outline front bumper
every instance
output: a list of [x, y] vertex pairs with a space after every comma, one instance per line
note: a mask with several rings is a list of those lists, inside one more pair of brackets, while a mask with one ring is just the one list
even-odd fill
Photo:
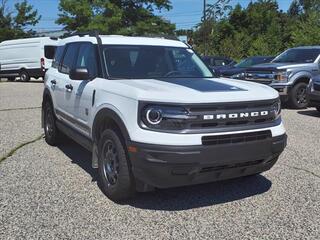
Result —
[[132, 169], [135, 177], [142, 182], [154, 187], [163, 188], [197, 184], [239, 177], [259, 173], [270, 169], [276, 162], [279, 156], [286, 146], [287, 137], [284, 133], [284, 135], [253, 141], [233, 143], [225, 143], [213, 145], [181, 146], [168, 146], [148, 144], [136, 143], [133, 142], [129, 145], [136, 147], [137, 151], [129, 153]]

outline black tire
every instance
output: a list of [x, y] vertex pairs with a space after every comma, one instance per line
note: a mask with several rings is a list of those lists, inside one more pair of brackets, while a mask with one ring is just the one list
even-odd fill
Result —
[[122, 143], [118, 135], [115, 131], [110, 129], [107, 129], [103, 131], [98, 144], [98, 164], [99, 180], [99, 184], [102, 190], [108, 198], [114, 201], [119, 201], [127, 199], [133, 196], [135, 192], [134, 180], [129, 163], [126, 152], [125, 151], [125, 147]]
[[56, 125], [56, 120], [51, 102], [47, 101], [45, 103], [43, 111], [44, 111], [44, 126], [45, 140], [49, 145], [54, 146], [55, 146], [60, 142], [61, 138], [61, 134]]
[[319, 113], [320, 111], [320, 106], [316, 107], [316, 109]]
[[15, 81], [15, 77], [8, 77], [7, 80], [11, 82], [11, 81]]
[[21, 70], [19, 74], [20, 80], [26, 82], [30, 81], [30, 77], [27, 71], [25, 70]]
[[291, 107], [295, 109], [302, 109], [307, 108], [309, 103], [307, 97], [307, 88], [308, 84], [303, 82], [300, 82], [295, 85], [290, 92], [289, 101]]

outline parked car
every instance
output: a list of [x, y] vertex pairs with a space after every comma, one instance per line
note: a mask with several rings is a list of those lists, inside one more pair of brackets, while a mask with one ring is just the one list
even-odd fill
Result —
[[217, 66], [231, 66], [237, 63], [235, 61], [231, 59], [226, 57], [216, 56], [205, 56], [201, 58], [207, 66], [212, 69]]
[[281, 108], [278, 92], [259, 84], [224, 79], [214, 78], [211, 72], [192, 49], [182, 42], [168, 39], [115, 36], [102, 36], [90, 34], [70, 37], [60, 41], [52, 67], [48, 70], [45, 77], [42, 110], [44, 132], [46, 142], [51, 145], [59, 144], [62, 132], [92, 152], [92, 167], [98, 169], [100, 186], [109, 198], [117, 201], [131, 196], [136, 191], [147, 191], [156, 188], [165, 188], [196, 184], [257, 174], [268, 170], [275, 164], [286, 145], [286, 135], [280, 114]]
[[307, 98], [309, 101], [309, 106], [311, 107], [315, 107], [320, 113], [320, 75], [318, 75], [310, 80], [307, 90]]
[[312, 77], [320, 74], [319, 63], [320, 65], [320, 46], [308, 46], [304, 47], [300, 47], [289, 49], [279, 55], [270, 63], [262, 64], [251, 67], [246, 70], [244, 77], [245, 80], [266, 84], [272, 87], [278, 91], [283, 102], [288, 102], [293, 108], [300, 109], [304, 108], [308, 106], [308, 101], [306, 95], [306, 90], [309, 82]]
[[31, 77], [39, 78], [40, 77], [44, 77], [46, 70], [51, 66], [53, 57], [54, 57], [56, 46], [58, 42], [58, 39], [46, 37], [40, 37], [38, 38], [32, 38], [20, 39], [4, 41], [0, 43], [0, 77], [7, 78], [11, 81], [15, 80], [16, 77], [20, 77], [21, 81], [29, 81]]
[[247, 68], [258, 64], [271, 62], [274, 58], [273, 56], [252, 56], [254, 57], [250, 57], [243, 60], [239, 63], [234, 65], [230, 65], [224, 66], [213, 67], [213, 69], [218, 76], [234, 78], [235, 79], [240, 79], [242, 78], [244, 73]]

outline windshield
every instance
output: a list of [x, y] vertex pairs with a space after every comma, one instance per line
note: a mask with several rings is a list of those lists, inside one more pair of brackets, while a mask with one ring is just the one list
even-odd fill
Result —
[[239, 63], [234, 66], [241, 68], [244, 68], [259, 64], [269, 62], [272, 60], [272, 57], [250, 57], [252, 58], [248, 58], [243, 60]]
[[248, 67], [253, 65], [253, 60], [252, 58], [248, 58], [241, 61], [241, 62], [235, 65], [235, 67], [243, 68]]
[[310, 63], [314, 62], [319, 55], [320, 53], [320, 49], [289, 49], [275, 58], [272, 62], [277, 63]]
[[212, 73], [202, 61], [191, 49], [159, 46], [104, 46], [103, 52], [107, 67], [110, 77], [115, 78], [138, 79], [163, 78], [175, 77], [176, 78], [198, 78], [196, 77], [206, 78], [213, 77]]

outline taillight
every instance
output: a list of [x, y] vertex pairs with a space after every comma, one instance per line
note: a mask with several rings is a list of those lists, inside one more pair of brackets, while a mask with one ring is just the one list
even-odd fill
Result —
[[45, 69], [45, 62], [44, 58], [41, 58], [40, 60], [41, 64], [41, 68], [44, 69]]

